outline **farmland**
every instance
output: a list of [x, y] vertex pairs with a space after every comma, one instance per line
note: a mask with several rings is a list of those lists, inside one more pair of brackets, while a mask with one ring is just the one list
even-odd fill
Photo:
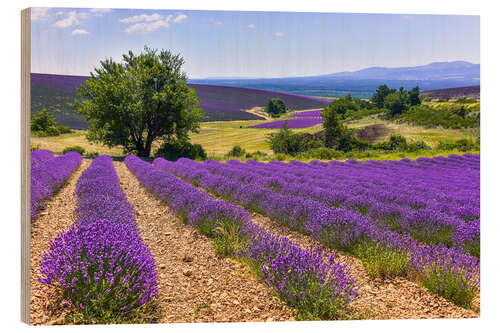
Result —
[[389, 161], [273, 162], [268, 163], [231, 161], [223, 163], [211, 159], [201, 163], [183, 158], [174, 163], [157, 157], [151, 164], [130, 154], [122, 163], [105, 156], [82, 160], [77, 152], [55, 157], [50, 151], [33, 151], [33, 168], [61, 175], [48, 186], [55, 191], [37, 199], [32, 218], [32, 322], [36, 324], [59, 323], [162, 322], [342, 319], [455, 318], [479, 316], [479, 156], [470, 154], [412, 160]]
[[[259, 120], [264, 118], [260, 116], [244, 111], [259, 106], [264, 106], [269, 98], [282, 98], [290, 108], [298, 110], [323, 107], [328, 104], [328, 99], [307, 96], [261, 90], [197, 84], [190, 84], [190, 88], [194, 88], [200, 102], [200, 106], [205, 112], [205, 121]], [[89, 77], [82, 76], [56, 75], [31, 73], [32, 97], [32, 115], [44, 108], [53, 113], [59, 124], [78, 129], [87, 129], [88, 127], [83, 116], [77, 114], [70, 104], [74, 103], [76, 96], [76, 91]]]

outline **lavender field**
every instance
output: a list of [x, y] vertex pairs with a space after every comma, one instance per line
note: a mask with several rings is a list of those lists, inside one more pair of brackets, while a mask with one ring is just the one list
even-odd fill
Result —
[[[154, 201], [171, 211], [169, 219], [177, 219], [189, 233], [196, 232], [211, 242], [215, 256], [238, 259], [272, 295], [294, 312], [295, 319], [304, 320], [356, 318], [366, 305], [368, 295], [365, 288], [377, 281], [389, 285], [396, 279], [419, 289], [419, 297], [404, 288], [391, 289], [393, 295], [413, 295], [424, 311], [427, 305], [421, 296], [432, 297], [441, 305], [437, 316], [460, 317], [476, 316], [480, 286], [480, 244], [479, 155], [464, 154], [445, 157], [360, 162], [356, 160], [305, 163], [297, 161], [264, 163], [251, 160], [245, 163], [235, 160], [223, 163], [212, 160], [197, 162], [183, 158], [174, 163], [157, 157], [152, 164], [130, 154], [123, 162], [114, 162], [107, 156], [98, 156], [80, 175], [73, 190], [76, 199], [73, 224], [53, 238], [41, 255], [38, 281], [48, 294], [59, 293], [65, 300], [66, 307], [83, 315], [85, 323], [152, 321], [158, 320], [158, 305], [163, 302], [165, 284], [171, 284], [176, 271], [174, 267], [166, 267], [159, 254], [165, 244], [145, 236], [142, 223], [157, 223], [156, 215], [149, 217], [144, 210]], [[56, 157], [49, 151], [33, 151], [32, 156], [32, 220], [37, 221], [37, 214], [81, 163], [81, 156], [75, 152]], [[396, 308], [390, 316], [394, 318], [410, 318], [409, 314]], [[201, 273], [184, 270], [180, 276], [185, 279]], [[140, 198], [144, 208], [130, 193], [150, 193]], [[46, 184], [38, 185], [41, 173], [48, 175]], [[352, 260], [359, 260], [360, 266], [353, 265]], [[185, 262], [191, 266], [193, 258]], [[177, 228], [167, 234], [179, 232]]]
[[250, 128], [258, 128], [277, 129], [284, 128], [285, 121], [288, 128], [303, 128], [312, 127], [323, 123], [321, 114], [321, 110], [311, 110], [309, 111], [299, 112], [295, 112], [291, 114], [294, 118], [289, 119], [285, 120], [281, 120], [259, 124], [247, 127]]

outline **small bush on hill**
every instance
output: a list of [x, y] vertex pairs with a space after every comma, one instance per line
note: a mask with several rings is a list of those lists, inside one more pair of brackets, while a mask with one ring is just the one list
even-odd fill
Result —
[[72, 130], [68, 127], [66, 126], [60, 125], [56, 127], [57, 130], [59, 134], [63, 134], [72, 133]]
[[461, 104], [465, 104], [476, 103], [477, 101], [477, 100], [473, 98], [469, 98], [463, 97], [461, 98], [460, 98], [454, 101], [454, 103]]
[[265, 106], [265, 111], [270, 115], [273, 117], [277, 117], [285, 113], [287, 109], [285, 103], [282, 99], [278, 98], [271, 98], [272, 99], [269, 99], [266, 108]]
[[248, 159], [259, 160], [264, 160], [269, 158], [269, 155], [264, 152], [260, 151], [256, 151], [251, 153], [246, 153], [245, 157]]
[[188, 158], [193, 160], [198, 159], [204, 160], [207, 159], [206, 153], [202, 146], [198, 144], [191, 144], [190, 142], [182, 140], [175, 140], [177, 141], [163, 143], [156, 151], [154, 157], [162, 157], [166, 159], [171, 161], [175, 161], [182, 157]]
[[308, 149], [320, 147], [323, 143], [321, 141], [312, 139], [312, 140], [307, 139], [302, 133], [295, 133], [286, 126], [286, 121], [284, 127], [277, 133], [273, 133], [268, 136], [268, 140], [271, 148], [276, 155], [280, 153], [289, 155], [294, 156], [301, 152], [307, 151]]
[[70, 146], [63, 149], [62, 153], [65, 154], [72, 151], [78, 152], [81, 155], [83, 155], [85, 151], [86, 150], [82, 147], [77, 145], [75, 146]]
[[452, 150], [456, 149], [460, 151], [461, 152], [466, 152], [472, 150], [478, 149], [479, 151], [479, 140], [478, 142], [477, 140], [475, 144], [472, 140], [462, 139], [454, 142], [448, 141], [441, 141], [437, 147], [438, 150]]
[[229, 151], [227, 155], [233, 157], [239, 157], [244, 156], [246, 152], [241, 146], [237, 145], [236, 146], [232, 146], [234, 147]]
[[32, 117], [30, 126], [31, 130], [35, 135], [43, 137], [50, 136], [57, 136], [61, 134], [67, 133], [71, 133], [71, 131], [68, 127], [60, 125], [61, 126], [56, 126], [56, 122], [52, 114], [45, 109], [43, 109]]

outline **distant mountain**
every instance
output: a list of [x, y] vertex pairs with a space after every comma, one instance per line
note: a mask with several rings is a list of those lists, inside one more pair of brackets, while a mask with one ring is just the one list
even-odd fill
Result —
[[338, 78], [345, 78], [365, 80], [417, 80], [436, 81], [455, 80], [474, 81], [479, 82], [480, 76], [480, 65], [462, 61], [455, 61], [453, 62], [435, 62], [427, 65], [411, 67], [399, 67], [395, 68], [381, 67], [372, 67], [352, 72], [343, 72], [325, 75], [321, 77]]
[[256, 79], [225, 79], [221, 78], [190, 80], [191, 83], [241, 87], [277, 91], [315, 96], [342, 96], [349, 93], [359, 97], [370, 97], [379, 85], [386, 84], [393, 88], [398, 88], [402, 86], [409, 89], [417, 85], [423, 90], [432, 90], [476, 85], [480, 84], [480, 65], [462, 61], [436, 62], [423, 66], [390, 68], [386, 67], [373, 67], [351, 72], [342, 72], [323, 75], [299, 77]]

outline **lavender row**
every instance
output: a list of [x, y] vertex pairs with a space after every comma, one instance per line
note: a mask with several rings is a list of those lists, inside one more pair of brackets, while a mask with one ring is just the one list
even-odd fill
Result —
[[120, 188], [120, 183], [110, 157], [106, 156], [98, 156], [92, 163], [88, 169], [84, 171], [78, 181], [75, 192], [78, 199], [76, 211], [77, 221], [64, 233], [56, 237], [51, 243], [49, 251], [44, 254], [41, 266], [41, 273], [45, 276], [39, 280], [48, 287], [60, 288], [64, 296], [88, 322], [99, 323], [116, 323], [134, 319], [151, 309], [158, 292], [157, 273], [153, 256], [140, 237], [136, 224], [133, 208]]
[[292, 114], [294, 116], [298, 118], [305, 117], [317, 117], [321, 118], [322, 116], [322, 110], [320, 109], [316, 110], [313, 110], [300, 112], [296, 112]]
[[40, 163], [48, 160], [54, 158], [54, 155], [52, 151], [48, 150], [35, 150], [30, 153], [31, 167], [33, 167]]
[[30, 191], [31, 189], [31, 219], [35, 219], [37, 217], [40, 210], [45, 208], [44, 200], [50, 197], [57, 189], [61, 187], [74, 171], [80, 166], [82, 159], [81, 155], [75, 152], [70, 152], [66, 154], [55, 158], [52, 158], [42, 161], [31, 167]]
[[[280, 162], [272, 162], [268, 164], [250, 161], [245, 164], [238, 161], [230, 161], [226, 163], [237, 169], [246, 170], [265, 176], [272, 177], [279, 176], [284, 183], [292, 180], [297, 183], [306, 184], [336, 193], [336, 205], [345, 202], [347, 193], [362, 200], [379, 201], [385, 205], [406, 207], [414, 210], [424, 208], [464, 220], [474, 220], [479, 218], [479, 178], [467, 173], [454, 174], [455, 179], [464, 179], [465, 183], [445, 178], [445, 172], [440, 171], [442, 176], [436, 179], [431, 178], [432, 172], [418, 173], [410, 173], [403, 169], [396, 170], [390, 169], [390, 174], [383, 174], [382, 170], [366, 168], [362, 169], [356, 166], [338, 168], [334, 165], [326, 167], [314, 167], [301, 162], [284, 163]], [[304, 164], [309, 167], [302, 166], [298, 163]]]
[[136, 176], [143, 186], [169, 205], [188, 225], [198, 228], [204, 234], [214, 239], [214, 246], [226, 245], [226, 255], [234, 255], [247, 262], [270, 288], [274, 289], [286, 303], [297, 308], [302, 318], [335, 318], [340, 310], [344, 309], [358, 294], [354, 280], [347, 268], [334, 260], [333, 253], [325, 263], [322, 247], [305, 250], [292, 243], [286, 238], [281, 238], [252, 223], [246, 211], [240, 207], [226, 201], [214, 199], [204, 192], [165, 171], [158, 169], [134, 156], [128, 156], [125, 160], [125, 164]]
[[[290, 173], [285, 173], [280, 167], [274, 167], [275, 171], [267, 171], [254, 165], [248, 166], [238, 161], [226, 164], [209, 160], [204, 163], [205, 169], [212, 173], [230, 179], [271, 188], [282, 194], [305, 198], [323, 203], [331, 207], [342, 207], [359, 211], [368, 216], [390, 226], [392, 230], [410, 234], [415, 239], [428, 243], [443, 243], [449, 246], [459, 247], [474, 255], [479, 256], [480, 245], [479, 220], [475, 220], [468, 223], [460, 219], [448, 216], [430, 207], [415, 210], [410, 207], [402, 207], [394, 203], [399, 201], [397, 195], [391, 195], [394, 191], [388, 194], [373, 192], [369, 195], [365, 194], [353, 193], [356, 183], [343, 184], [342, 188], [332, 188], [327, 182], [323, 188], [312, 182], [304, 181]], [[460, 208], [461, 213], [471, 211]], [[385, 196], [392, 200], [381, 200]], [[184, 163], [192, 163], [189, 159]]]
[[[447, 170], [440, 165], [416, 171], [413, 165], [408, 168], [399, 167], [395, 168], [383, 164], [383, 168], [366, 168], [369, 162], [356, 165], [347, 167], [338, 164], [324, 168], [297, 168], [306, 181], [311, 182], [319, 178], [327, 182], [319, 185], [328, 188], [334, 187], [336, 183], [352, 187], [351, 192], [365, 193], [368, 197], [376, 197], [382, 202], [406, 206], [414, 209], [427, 208], [467, 221], [479, 218], [479, 172], [468, 170], [453, 171]], [[279, 164], [284, 167], [293, 168], [293, 165]], [[302, 162], [294, 162], [295, 166]], [[255, 168], [255, 164], [250, 167]]]
[[263, 123], [247, 127], [250, 128], [259, 128], [274, 129], [278, 129], [283, 128], [286, 122], [288, 128], [303, 128], [315, 126], [323, 123], [322, 117], [301, 117], [292, 119], [284, 120], [280, 120], [271, 122]]
[[406, 275], [414, 277], [432, 291], [450, 299], [460, 305], [468, 306], [479, 285], [479, 260], [455, 248], [447, 248], [441, 245], [423, 246], [407, 236], [392, 232], [387, 228], [382, 228], [367, 217], [353, 211], [342, 209], [333, 209], [319, 202], [298, 197], [279, 194], [272, 190], [258, 185], [243, 183], [239, 181], [232, 181], [224, 177], [215, 175], [206, 170], [203, 164], [183, 159], [173, 163], [160, 158], [153, 161], [156, 167], [170, 172], [226, 199], [236, 202], [249, 209], [266, 215], [275, 221], [292, 229], [309, 235], [327, 246], [347, 251], [361, 258], [368, 271], [378, 276]]

